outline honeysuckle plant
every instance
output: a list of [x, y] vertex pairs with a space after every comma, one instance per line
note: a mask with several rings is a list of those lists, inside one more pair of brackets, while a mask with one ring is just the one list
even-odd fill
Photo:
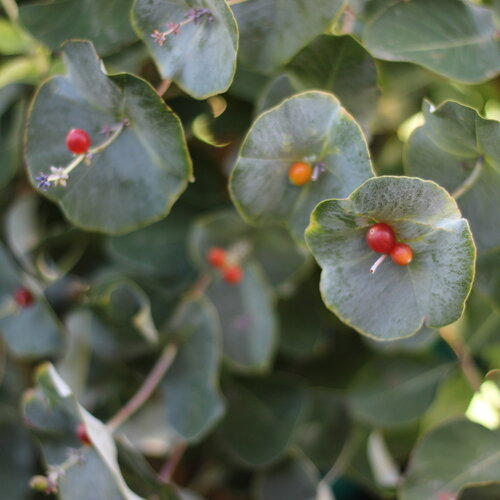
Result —
[[0, 203], [2, 208], [0, 257], [0, 498], [10, 500], [304, 500], [488, 500], [500, 498], [500, 231], [498, 211], [500, 196], [500, 50], [497, 3], [490, 0], [286, 0], [0, 0]]

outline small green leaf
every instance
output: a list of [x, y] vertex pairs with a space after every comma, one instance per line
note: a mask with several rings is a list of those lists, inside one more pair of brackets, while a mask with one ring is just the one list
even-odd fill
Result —
[[342, 0], [316, 0], [312, 9], [309, 0], [251, 0], [234, 6], [233, 10], [237, 20], [240, 32], [240, 60], [249, 68], [262, 73], [270, 74], [291, 59], [295, 54], [318, 34], [325, 31], [342, 8]]
[[460, 0], [419, 0], [393, 3], [389, 2], [384, 9], [380, 9], [367, 23], [362, 34], [363, 45], [377, 58], [393, 61], [407, 61], [422, 65], [441, 75], [469, 83], [478, 82], [494, 77], [500, 70], [500, 51], [491, 10]]
[[[74, 453], [81, 453], [82, 457], [62, 475], [59, 481], [59, 496], [61, 500], [83, 500], [89, 498], [89, 484], [103, 499], [110, 500], [144, 500], [129, 489], [122, 476], [117, 461], [117, 451], [111, 434], [104, 424], [91, 415], [78, 404], [70, 389], [51, 365], [47, 363], [38, 368], [36, 375], [37, 390], [27, 392], [24, 398], [23, 406], [25, 422], [41, 442], [45, 462], [48, 467], [61, 465], [68, 460], [68, 449], [72, 449]], [[80, 423], [84, 424], [91, 443], [89, 446], [83, 446], [77, 436], [76, 430]]]
[[500, 435], [472, 422], [461, 420], [446, 423], [426, 434], [414, 450], [405, 479], [400, 490], [400, 500], [417, 500], [446, 497], [454, 498], [462, 487], [470, 483], [488, 482], [498, 480], [498, 470], [500, 466]]
[[[311, 91], [291, 97], [278, 106], [264, 113], [255, 121], [242, 146], [237, 164], [231, 175], [230, 190], [234, 202], [243, 217], [250, 222], [258, 224], [282, 223], [288, 225], [294, 237], [299, 241], [303, 241], [303, 232], [309, 221], [310, 214], [317, 203], [332, 196], [345, 197], [373, 174], [366, 142], [359, 126], [343, 108], [334, 96], [325, 92]], [[312, 181], [301, 187], [292, 185], [288, 178], [288, 169], [296, 161], [305, 161], [313, 164], [320, 163], [326, 168], [317, 181]]]
[[[236, 57], [238, 45], [238, 29], [232, 12], [225, 0], [174, 0], [136, 0], [134, 4], [133, 17], [138, 32], [150, 51], [163, 77], [172, 80], [189, 94], [198, 99], [204, 99], [212, 95], [222, 93], [228, 89], [232, 81], [236, 67]], [[154, 30], [165, 32], [169, 30], [167, 23], [184, 23], [191, 8], [208, 8], [213, 19], [205, 17], [196, 22], [189, 22], [179, 27], [179, 34], [170, 33], [162, 45], [156, 43], [151, 36]]]
[[137, 38], [131, 26], [129, 15], [133, 0], [107, 0], [103, 2], [99, 0], [49, 0], [34, 2], [20, 6], [19, 13], [21, 21], [33, 35], [54, 50], [58, 50], [63, 42], [69, 39], [88, 39], [93, 42], [99, 54], [104, 55], [115, 51], [124, 45], [134, 42]]
[[[424, 325], [435, 328], [451, 323], [460, 317], [472, 285], [475, 260], [475, 247], [467, 221], [462, 218], [455, 202], [444, 189], [432, 182], [415, 178], [386, 176], [368, 180], [345, 200], [327, 200], [318, 205], [314, 211], [306, 234], [307, 242], [323, 270], [321, 278], [321, 289], [324, 303], [345, 322], [361, 333], [383, 340], [391, 340], [412, 335]], [[383, 262], [374, 274], [370, 274], [370, 266], [381, 256], [369, 248], [365, 241], [367, 229], [374, 223], [383, 221], [394, 229], [397, 239], [409, 244], [413, 251], [413, 261], [408, 266], [398, 266], [389, 259]]]
[[407, 424], [423, 414], [433, 402], [438, 387], [449, 369], [447, 365], [432, 363], [409, 358], [397, 357], [384, 358], [376, 359], [364, 367], [355, 380], [348, 396], [349, 408], [357, 418], [375, 427], [392, 427]]
[[243, 280], [237, 284], [229, 284], [220, 278], [214, 280], [207, 291], [207, 295], [215, 306], [219, 314], [222, 328], [223, 350], [225, 359], [233, 369], [245, 371], [264, 371], [268, 369], [272, 361], [276, 348], [278, 331], [276, 315], [274, 309], [274, 297], [270, 288], [258, 267], [251, 263], [243, 265]]
[[221, 360], [220, 327], [216, 313], [212, 306], [205, 300], [200, 298], [187, 301], [182, 306], [182, 312], [176, 322], [176, 330], [182, 331], [182, 339], [175, 360], [165, 376], [161, 386], [165, 396], [167, 418], [169, 423], [182, 438], [187, 441], [199, 441], [213, 426], [220, 419], [224, 412], [224, 404], [219, 393], [218, 384], [218, 374]]
[[272, 462], [282, 455], [290, 445], [297, 425], [304, 402], [304, 392], [300, 383], [292, 377], [275, 374], [271, 377], [229, 379], [224, 385], [223, 390], [228, 402], [227, 413], [219, 428], [220, 436], [230, 452], [246, 463], [256, 466], [264, 465]]
[[[52, 78], [40, 88], [32, 106], [27, 133], [27, 161], [32, 183], [37, 184], [36, 177], [42, 172], [48, 173], [51, 166], [67, 166], [73, 157], [64, 144], [69, 129], [80, 128], [89, 132], [95, 146], [102, 145], [107, 138], [99, 132], [105, 127], [120, 126], [121, 120], [127, 119], [130, 124], [123, 129], [114, 142], [93, 157], [89, 166], [81, 163], [69, 175], [67, 188], [51, 186], [45, 194], [60, 205], [67, 218], [77, 226], [110, 234], [124, 233], [151, 223], [167, 215], [173, 204], [184, 190], [191, 175], [191, 166], [180, 122], [145, 81], [128, 74], [106, 76], [91, 44], [87, 42], [72, 42], [65, 45], [64, 52], [69, 75]], [[52, 117], [50, 127], [46, 126], [47, 115]]]
[[[436, 108], [426, 101], [423, 106], [425, 125], [416, 129], [410, 137], [405, 153], [406, 172], [410, 175], [432, 180], [443, 186], [451, 193], [458, 193], [465, 182], [468, 187], [461, 195], [455, 195], [463, 216], [469, 220], [479, 253], [500, 246], [500, 219], [491, 215], [496, 212], [500, 195], [500, 148], [497, 143], [500, 132], [500, 123], [495, 120], [487, 120], [478, 115], [475, 110], [457, 103], [449, 101]], [[476, 178], [475, 171], [479, 173]]]

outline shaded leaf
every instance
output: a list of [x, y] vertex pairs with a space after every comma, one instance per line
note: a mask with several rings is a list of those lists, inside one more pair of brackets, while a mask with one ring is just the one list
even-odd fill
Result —
[[467, 486], [460, 490], [457, 500], [497, 500], [500, 496], [500, 482], [493, 482], [491, 483], [487, 483], [475, 485]]
[[292, 456], [280, 464], [267, 471], [261, 473], [257, 476], [256, 483], [256, 498], [259, 500], [274, 500], [280, 498], [285, 498], [288, 500], [333, 500], [332, 495], [324, 485], [320, 483], [320, 476], [318, 470], [310, 462], [303, 458], [298, 456]]
[[269, 464], [283, 454], [290, 445], [297, 425], [304, 402], [304, 392], [300, 383], [292, 377], [275, 374], [270, 377], [230, 379], [223, 386], [224, 393], [227, 399], [227, 413], [219, 428], [220, 437], [230, 452], [244, 462], [255, 466]]
[[199, 441], [214, 425], [224, 413], [224, 404], [219, 393], [218, 384], [218, 377], [221, 357], [220, 334], [220, 326], [215, 312], [210, 304], [204, 300], [199, 298], [190, 300], [182, 304], [182, 313], [176, 320], [176, 330], [181, 331], [182, 339], [175, 360], [166, 374], [162, 383], [162, 389], [165, 398], [167, 418], [169, 423], [184, 441]]
[[[232, 12], [225, 0], [206, 0], [193, 2], [189, 0], [164, 1], [160, 0], [136, 0], [134, 4], [133, 17], [138, 32], [151, 53], [163, 78], [173, 80], [180, 87], [195, 98], [204, 99], [212, 95], [222, 93], [228, 89], [232, 81], [236, 66], [236, 56], [238, 45], [238, 29]], [[208, 8], [212, 18], [202, 17], [198, 22], [190, 22], [178, 28], [180, 33], [168, 35], [163, 45], [155, 43], [151, 35], [155, 29], [161, 32], [168, 31], [167, 23], [183, 23], [191, 8]]]
[[249, 68], [267, 74], [271, 73], [291, 59], [293, 55], [320, 33], [325, 31], [342, 7], [340, 0], [316, 0], [314, 8], [310, 8], [309, 0], [288, 0], [284, 2], [280, 0], [252, 0], [234, 6], [233, 10], [237, 20], [240, 32], [240, 47], [239, 56], [241, 61]]
[[450, 497], [454, 497], [462, 487], [470, 483], [493, 481], [498, 480], [498, 470], [500, 462], [500, 435], [472, 422], [461, 420], [446, 423], [425, 435], [414, 450], [405, 479], [400, 489], [400, 500], [418, 500], [445, 497], [446, 493]]
[[[389, 340], [409, 336], [417, 332], [424, 325], [435, 328], [451, 323], [462, 315], [465, 300], [471, 289], [475, 259], [475, 248], [467, 221], [462, 218], [455, 202], [444, 189], [432, 182], [415, 178], [386, 176], [368, 180], [345, 200], [327, 200], [318, 205], [312, 214], [311, 223], [307, 231], [307, 242], [323, 270], [321, 278], [321, 289], [324, 303], [345, 322], [361, 333], [383, 340]], [[382, 220], [394, 229], [397, 239], [408, 243], [413, 251], [413, 261], [408, 266], [398, 266], [387, 258], [373, 275], [369, 267], [379, 256], [366, 245], [366, 231], [374, 223]]]
[[297, 92], [311, 89], [324, 90], [334, 93], [348, 112], [352, 114], [367, 131], [375, 115], [379, 93], [377, 82], [377, 71], [374, 60], [367, 51], [350, 36], [342, 36], [320, 35], [294, 57], [285, 70]]
[[[345, 197], [364, 181], [373, 175], [366, 142], [358, 125], [341, 106], [333, 95], [317, 91], [310, 91], [294, 96], [257, 118], [246, 138], [241, 149], [237, 164], [231, 175], [230, 190], [234, 202], [243, 217], [250, 222], [258, 224], [282, 223], [288, 225], [294, 237], [303, 242], [303, 232], [308, 223], [310, 214], [317, 203], [332, 196]], [[325, 169], [318, 179], [300, 187], [291, 184], [288, 178], [288, 169], [297, 160], [323, 164]]]
[[216, 307], [221, 322], [224, 357], [233, 369], [247, 371], [263, 371], [269, 368], [273, 358], [277, 342], [277, 322], [272, 291], [257, 267], [251, 263], [243, 265], [243, 280], [237, 284], [229, 284], [220, 278], [214, 280], [207, 291], [207, 295]]
[[460, 0], [419, 0], [419, 1], [388, 3], [373, 16], [366, 24], [362, 34], [362, 42], [375, 57], [392, 61], [407, 61], [419, 64], [447, 77], [466, 82], [479, 82], [495, 76], [500, 70], [500, 46], [495, 34], [495, 28], [491, 10]]
[[295, 441], [304, 454], [320, 469], [330, 469], [339, 457], [351, 432], [351, 425], [344, 399], [334, 391], [322, 388], [314, 388], [307, 391], [305, 404], [302, 417], [295, 434]]
[[407, 358], [390, 357], [392, 358], [379, 358], [365, 366], [356, 378], [349, 392], [348, 399], [350, 409], [357, 418], [375, 427], [392, 427], [406, 424], [414, 420], [425, 412], [433, 402], [438, 386], [450, 368], [446, 365], [433, 363]]
[[33, 35], [54, 50], [58, 50], [63, 42], [69, 39], [88, 39], [93, 42], [100, 55], [109, 54], [124, 45], [132, 43], [137, 37], [131, 26], [129, 16], [133, 0], [107, 0], [103, 2], [99, 0], [50, 0], [48, 1], [40, 1], [20, 6], [19, 13], [21, 21]]
[[[92, 159], [90, 166], [81, 164], [70, 173], [67, 187], [50, 187], [45, 195], [58, 203], [71, 222], [86, 229], [113, 234], [126, 232], [151, 223], [165, 216], [186, 186], [191, 173], [191, 164], [188, 156], [180, 122], [146, 82], [132, 75], [122, 74], [108, 77], [103, 73], [92, 45], [87, 42], [72, 42], [65, 45], [64, 53], [69, 75], [52, 78], [40, 88], [32, 106], [27, 135], [27, 159], [32, 183], [37, 184], [35, 178], [42, 172], [48, 172], [50, 166], [68, 165], [72, 157], [65, 145], [65, 136], [71, 128], [86, 129], [95, 144], [104, 144], [105, 138], [99, 133], [105, 126], [117, 126], [124, 117], [131, 123], [125, 127], [115, 141]], [[46, 126], [47, 117], [51, 117], [50, 126]]]
[[447, 102], [436, 108], [426, 101], [423, 106], [425, 125], [416, 129], [410, 137], [405, 153], [407, 174], [433, 180], [444, 187], [451, 193], [456, 192], [464, 182], [468, 182], [473, 172], [479, 168], [479, 175], [468, 190], [458, 197], [457, 201], [462, 213], [469, 221], [479, 253], [500, 246], [500, 220], [490, 215], [496, 211], [500, 194], [500, 149], [497, 144], [500, 133], [500, 123], [495, 120], [488, 120], [479, 116], [475, 110], [454, 102]]

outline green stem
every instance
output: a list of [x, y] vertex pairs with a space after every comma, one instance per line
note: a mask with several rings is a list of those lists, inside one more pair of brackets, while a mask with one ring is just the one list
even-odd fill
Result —
[[[67, 176], [71, 172], [89, 155], [94, 155], [100, 153], [113, 143], [118, 137], [126, 126], [123, 121], [104, 142], [97, 146], [88, 150], [88, 152], [77, 156], [64, 168], [64, 172]], [[52, 182], [57, 180], [60, 177], [57, 175], [49, 175], [48, 180]]]
[[484, 158], [480, 156], [477, 160], [475, 165], [471, 173], [459, 187], [454, 191], [450, 194], [453, 198], [457, 199], [470, 190], [475, 183], [478, 179], [481, 173], [484, 162]]

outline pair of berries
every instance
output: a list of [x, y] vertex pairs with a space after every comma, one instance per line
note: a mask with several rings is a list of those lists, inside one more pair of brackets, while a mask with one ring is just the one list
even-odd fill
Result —
[[413, 252], [410, 246], [404, 243], [397, 242], [393, 229], [388, 225], [384, 223], [376, 223], [367, 230], [366, 237], [366, 241], [369, 247], [374, 251], [378, 253], [384, 254], [374, 265], [370, 271], [374, 273], [379, 264], [389, 255], [395, 264], [402, 266], [408, 265], [413, 260]]
[[91, 139], [89, 135], [85, 130], [79, 129], [71, 129], [68, 133], [66, 137], [66, 145], [69, 151], [75, 154], [80, 155], [86, 153], [90, 147], [91, 143]]
[[207, 262], [213, 267], [220, 270], [224, 281], [230, 284], [237, 284], [241, 282], [243, 278], [243, 269], [238, 265], [228, 264], [228, 258], [227, 251], [220, 247], [211, 247], [207, 254]]

